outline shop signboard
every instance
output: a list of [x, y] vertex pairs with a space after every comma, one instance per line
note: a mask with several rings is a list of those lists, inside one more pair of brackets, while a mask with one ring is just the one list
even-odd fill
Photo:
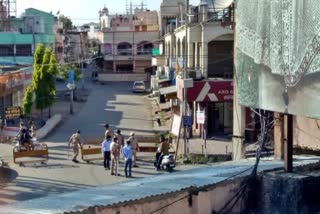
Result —
[[19, 118], [22, 114], [22, 112], [21, 107], [16, 106], [13, 106], [5, 108], [5, 119], [12, 119]]
[[179, 136], [181, 125], [181, 117], [178, 115], [174, 114], [172, 123], [171, 132], [173, 135], [178, 136]]
[[192, 125], [192, 116], [184, 116], [183, 119], [184, 127], [189, 127], [189, 129]]
[[152, 50], [152, 54], [153, 56], [157, 56], [160, 55], [160, 51], [159, 48], [153, 48]]
[[[232, 102], [233, 100], [233, 81], [231, 80], [214, 80], [210, 81], [194, 81], [192, 87], [188, 88], [187, 89], [187, 98], [188, 102], [195, 102], [193, 101], [200, 102]], [[181, 101], [182, 99], [183, 92], [182, 94], [183, 87], [179, 87], [178, 90], [182, 90], [177, 92], [178, 96], [178, 97]], [[183, 82], [179, 82], [179, 84], [182, 83]]]
[[197, 124], [205, 124], [205, 112], [203, 111], [197, 111], [196, 115], [197, 119]]

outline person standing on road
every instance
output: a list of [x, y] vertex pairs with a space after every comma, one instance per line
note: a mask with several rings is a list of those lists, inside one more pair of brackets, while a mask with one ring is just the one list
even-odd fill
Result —
[[107, 169], [105, 170], [110, 169], [110, 148], [111, 140], [111, 136], [107, 135], [105, 139], [102, 143], [101, 151], [104, 158], [104, 168]]
[[118, 172], [118, 165], [120, 153], [120, 146], [117, 141], [118, 141], [117, 137], [114, 137], [112, 143], [110, 144], [111, 160], [111, 175], [121, 176], [120, 175]]
[[125, 145], [122, 150], [122, 154], [124, 158], [125, 162], [125, 176], [128, 177], [132, 177], [132, 151], [130, 143], [132, 143], [128, 140], [127, 140]]
[[77, 157], [79, 153], [79, 146], [81, 149], [81, 141], [80, 134], [80, 130], [77, 130], [77, 132], [73, 134], [72, 135], [69, 140], [68, 147], [69, 149], [71, 144], [72, 144], [73, 151], [74, 155], [72, 161], [76, 163], [80, 163], [79, 162], [77, 159]]
[[133, 167], [138, 167], [136, 163], [137, 157], [137, 152], [139, 151], [139, 147], [137, 139], [134, 132], [131, 132], [130, 135], [129, 139], [132, 150], [133, 163]]
[[120, 148], [120, 151], [122, 151], [122, 149], [124, 146], [124, 139], [123, 135], [122, 135], [120, 130], [118, 129], [116, 132], [117, 142]]
[[104, 125], [105, 129], [105, 137], [110, 136], [110, 139], [112, 139], [113, 134], [109, 127], [109, 124], [106, 124]]

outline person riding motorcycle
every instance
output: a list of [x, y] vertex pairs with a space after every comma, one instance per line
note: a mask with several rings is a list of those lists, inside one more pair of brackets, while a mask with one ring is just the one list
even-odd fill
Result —
[[162, 135], [160, 138], [160, 145], [157, 152], [156, 153], [156, 157], [155, 164], [156, 170], [159, 170], [161, 165], [161, 162], [164, 156], [169, 154], [169, 143], [165, 141], [165, 139]]
[[19, 145], [24, 146], [28, 148], [29, 146], [32, 150], [33, 145], [32, 144], [31, 137], [29, 131], [25, 126], [24, 123], [20, 123], [20, 127], [19, 132], [17, 136], [19, 143]]

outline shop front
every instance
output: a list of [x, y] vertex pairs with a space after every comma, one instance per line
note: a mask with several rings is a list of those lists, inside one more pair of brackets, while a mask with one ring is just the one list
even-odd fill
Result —
[[[194, 132], [189, 134], [197, 134], [203, 137], [209, 138], [214, 137], [220, 137], [227, 138], [231, 137], [232, 133], [233, 121], [233, 84], [232, 80], [205, 80], [201, 81], [194, 81], [192, 87], [186, 88], [186, 96], [188, 104], [189, 114], [193, 115], [193, 128]], [[179, 100], [183, 102], [183, 86], [181, 86], [183, 80], [177, 78], [177, 87], [178, 91], [177, 95]], [[203, 114], [205, 119], [200, 121], [196, 114], [200, 112]]]
[[[7, 72], [9, 73], [5, 73], [0, 76], [0, 111], [1, 119], [4, 118], [4, 113], [7, 108], [14, 107], [21, 107], [24, 93], [25, 76], [25, 72]], [[17, 122], [12, 119], [14, 118], [5, 118], [9, 120], [7, 122], [15, 123]]]

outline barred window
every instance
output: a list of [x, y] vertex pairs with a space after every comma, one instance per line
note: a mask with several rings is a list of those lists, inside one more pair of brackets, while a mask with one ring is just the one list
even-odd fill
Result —
[[14, 45], [0, 45], [0, 56], [14, 56]]
[[32, 56], [32, 45], [30, 44], [18, 44], [20, 45], [16, 45], [16, 56]]

